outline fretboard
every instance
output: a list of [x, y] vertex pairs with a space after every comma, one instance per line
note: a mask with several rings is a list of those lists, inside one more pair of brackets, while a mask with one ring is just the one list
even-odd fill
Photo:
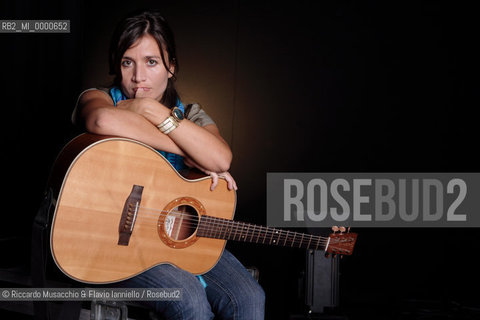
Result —
[[285, 246], [308, 249], [320, 250], [324, 250], [328, 244], [329, 238], [290, 231], [257, 225], [225, 219], [208, 216], [205, 215], [201, 217], [197, 232], [197, 236], [202, 237], [249, 242], [271, 245]]

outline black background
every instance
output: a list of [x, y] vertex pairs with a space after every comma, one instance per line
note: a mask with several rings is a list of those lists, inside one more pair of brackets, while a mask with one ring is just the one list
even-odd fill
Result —
[[[146, 1], [72, 1], [1, 1], [0, 19], [67, 19], [71, 21], [71, 34], [0, 34], [2, 61], [0, 68], [1, 87], [3, 189], [2, 238], [20, 237], [16, 247], [5, 248], [1, 265], [8, 266], [28, 259], [31, 221], [40, 202], [50, 168], [61, 147], [77, 133], [70, 122], [71, 111], [81, 90], [108, 82], [106, 48], [115, 23], [126, 13], [139, 7], [160, 8], [175, 31], [180, 64], [179, 87], [184, 100], [200, 102], [216, 121], [235, 154], [231, 170], [239, 185], [236, 220], [265, 224], [266, 172], [477, 172], [479, 163], [477, 122], [479, 53], [477, 48], [479, 25], [475, 7], [464, 2], [420, 1], [300, 1], [288, 2], [266, 1]], [[353, 319], [365, 316], [382, 318], [431, 317], [439, 307], [438, 317], [478, 314], [478, 232], [476, 228], [454, 229], [356, 229], [360, 236], [354, 255], [341, 261], [341, 310]], [[303, 267], [304, 251], [229, 243], [228, 247], [247, 265], [256, 265], [260, 270], [260, 282], [267, 293], [267, 319], [282, 319], [301, 310], [297, 283]]]

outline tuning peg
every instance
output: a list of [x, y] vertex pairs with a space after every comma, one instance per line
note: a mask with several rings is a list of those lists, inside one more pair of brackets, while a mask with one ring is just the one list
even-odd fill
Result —
[[342, 226], [342, 227], [339, 228], [340, 232], [340, 234], [341, 234], [346, 231], [346, 228]]
[[333, 259], [336, 258], [337, 254], [335, 253], [333, 253], [332, 256]]
[[334, 233], [335, 233], [339, 230], [338, 226], [332, 226], [332, 228], [331, 228]]
[[328, 258], [329, 258], [329, 252], [325, 252], [325, 257]]
[[347, 232], [348, 233], [350, 233], [350, 228], [352, 227], [348, 227]]

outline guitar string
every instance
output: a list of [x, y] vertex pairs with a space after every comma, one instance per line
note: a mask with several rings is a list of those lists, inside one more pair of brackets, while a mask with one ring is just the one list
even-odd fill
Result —
[[[291, 237], [294, 238], [298, 235], [302, 235], [302, 233], [298, 233], [291, 231], [262, 226], [243, 222], [239, 222], [232, 220], [219, 218], [208, 216], [202, 216], [210, 219], [214, 219], [213, 223], [209, 222], [211, 229], [207, 226], [203, 226], [207, 229], [202, 231], [208, 232], [220, 232], [225, 234], [227, 232], [233, 232], [235, 233], [234, 237], [239, 234], [243, 233], [244, 231], [238, 229], [242, 223], [244, 228], [245, 226], [254, 227], [254, 230], [249, 230], [247, 236], [251, 236], [256, 233], [260, 235], [266, 231], [266, 236], [273, 236], [278, 235], [287, 237], [287, 239]], [[197, 228], [198, 224], [198, 216], [189, 215], [182, 212], [172, 210], [170, 212], [177, 216], [185, 214], [187, 217], [183, 217], [182, 224], [185, 220], [189, 222], [194, 221], [189, 225], [184, 225], [193, 228]], [[142, 212], [157, 213], [161, 212], [160, 215], [167, 215], [170, 213], [163, 210], [144, 208], [142, 206]], [[324, 242], [328, 242], [328, 237], [315, 236], [307, 234], [303, 234], [303, 236], [311, 237], [317, 241], [319, 237]], [[212, 230], [214, 227], [227, 228], [231, 227], [232, 231]], [[297, 242], [302, 240], [300, 239], [296, 239]], [[238, 225], [237, 229], [235, 225]]]
[[[260, 243], [261, 235], [263, 239], [262, 243], [268, 242], [270, 243], [279, 244], [283, 241], [283, 245], [287, 246], [287, 240], [289, 245], [293, 246], [298, 244], [300, 248], [305, 243], [309, 236], [310, 238], [308, 242], [316, 245], [317, 247], [321, 245], [325, 245], [326, 241], [322, 237], [278, 229], [270, 228], [247, 223], [240, 223], [244, 225], [239, 227], [243, 229], [238, 232], [234, 230], [233, 240], [238, 236], [238, 241], [242, 240], [247, 241], [250, 236], [250, 242], [253, 242], [253, 238], [257, 237], [256, 243]], [[226, 234], [226, 230], [224, 231], [220, 230], [220, 233]], [[213, 230], [212, 233], [218, 232], [217, 230]], [[213, 218], [208, 216], [207, 218], [209, 219]], [[253, 230], [249, 229], [253, 226]], [[258, 226], [259, 230], [255, 230]], [[269, 242], [267, 238], [270, 238]], [[299, 238], [295, 237], [299, 236]]]
[[[221, 238], [231, 239], [239, 241], [243, 240], [247, 241], [250, 236], [250, 243], [256, 237], [256, 243], [263, 243], [267, 242], [279, 245], [283, 240], [283, 246], [287, 246], [287, 242], [292, 247], [296, 246], [301, 247], [307, 243], [307, 247], [311, 247], [315, 246], [317, 248], [321, 246], [324, 247], [329, 239], [327, 238], [277, 229], [269, 229], [266, 227], [249, 224], [249, 227], [254, 227], [254, 229], [246, 232], [225, 223], [221, 224], [215, 223], [221, 228], [227, 227], [227, 229], [215, 230], [215, 224], [209, 223], [213, 226], [206, 226], [206, 229], [199, 225], [199, 229], [206, 234], [203, 236], [214, 238]], [[192, 228], [197, 228], [196, 223]], [[231, 226], [231, 230], [226, 230]]]
[[[306, 242], [314, 244], [318, 243], [317, 246], [324, 245], [328, 242], [328, 238], [319, 236], [299, 233], [291, 231], [257, 225], [241, 222], [237, 222], [233, 220], [225, 219], [208, 216], [202, 216], [214, 220], [208, 222], [209, 225], [198, 225], [199, 217], [196, 215], [192, 215], [182, 212], [173, 210], [169, 212], [163, 210], [139, 207], [141, 213], [153, 213], [161, 215], [167, 215], [172, 214], [175, 216], [180, 216], [184, 215], [182, 222], [182, 226], [188, 227], [196, 229], [197, 228], [206, 234], [210, 234], [213, 238], [213, 234], [220, 236], [222, 233], [225, 238], [227, 233], [234, 239], [238, 236], [240, 241], [243, 235], [245, 242], [249, 236], [252, 241], [256, 236], [258, 244], [262, 236], [264, 244], [266, 238], [270, 237], [270, 242], [275, 241], [277, 244], [283, 241], [286, 246], [286, 241], [293, 246], [297, 244], [301, 245]], [[219, 230], [214, 228], [224, 228], [224, 227], [228, 228], [225, 230]], [[152, 219], [152, 217], [146, 216], [145, 219]], [[136, 222], [142, 224], [140, 219]], [[243, 228], [248, 227], [246, 232]], [[253, 230], [249, 229], [253, 226]], [[244, 230], [239, 230], [240, 227]]]

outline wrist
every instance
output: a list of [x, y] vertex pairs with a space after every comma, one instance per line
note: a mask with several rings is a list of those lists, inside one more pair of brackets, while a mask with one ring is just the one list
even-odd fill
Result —
[[170, 110], [164, 106], [156, 100], [151, 98], [142, 98], [141, 105], [142, 103], [142, 115], [154, 124], [162, 122], [164, 119], [170, 115]]
[[181, 121], [184, 119], [184, 115], [182, 111], [177, 107], [175, 107], [171, 109], [170, 113], [165, 120], [164, 120], [157, 125], [157, 127], [162, 133], [167, 134], [168, 134], [174, 130], [179, 126]]

